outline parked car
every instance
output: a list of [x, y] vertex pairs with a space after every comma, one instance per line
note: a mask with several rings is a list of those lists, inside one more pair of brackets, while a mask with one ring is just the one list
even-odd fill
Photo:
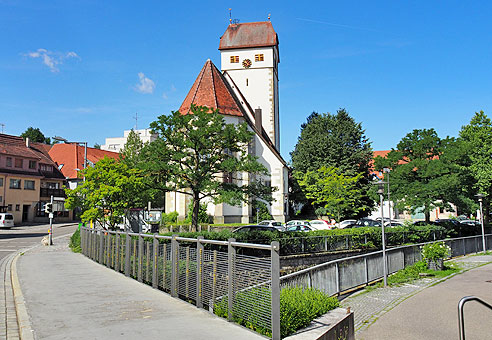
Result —
[[12, 214], [8, 213], [0, 213], [0, 228], [10, 228], [14, 226], [14, 218]]
[[294, 225], [296, 226], [291, 226], [286, 229], [285, 231], [288, 232], [306, 232], [312, 231], [316, 230], [311, 227], [306, 225]]
[[393, 221], [392, 219], [391, 224], [391, 226], [389, 221], [385, 222], [384, 226], [387, 227], [397, 227], [404, 226], [404, 224], [402, 222], [394, 220]]
[[414, 220], [413, 225], [418, 226], [435, 225], [439, 225], [439, 224], [433, 221], [427, 222], [423, 220], [418, 220], [420, 221], [415, 221]]
[[281, 231], [284, 230], [282, 223], [274, 220], [266, 220], [258, 223], [258, 225], [263, 226], [267, 226], [276, 228], [276, 229]]
[[341, 222], [336, 224], [336, 227], [340, 229], [347, 228], [348, 226], [348, 228], [353, 225], [358, 221], [356, 220], [351, 219], [342, 221]]
[[374, 226], [380, 227], [381, 225], [382, 224], [378, 221], [372, 219], [366, 218], [362, 218], [358, 220], [357, 221], [354, 225], [350, 226], [354, 228], [361, 227], [376, 227]]
[[463, 224], [471, 226], [480, 226], [481, 228], [481, 224], [480, 221], [474, 220], [460, 220], [460, 223]]
[[263, 231], [278, 232], [278, 229], [274, 227], [262, 225], [250, 225], [246, 226], [243, 226], [238, 228], [233, 231], [235, 233], [252, 232], [259, 231]]
[[315, 229], [322, 230], [329, 230], [333, 228], [333, 226], [329, 221], [323, 220], [312, 220], [308, 223], [310, 223], [310, 226], [314, 227]]
[[291, 226], [300, 225], [305, 225], [310, 226], [310, 222], [302, 220], [291, 220], [285, 224], [285, 228], [287, 228]]

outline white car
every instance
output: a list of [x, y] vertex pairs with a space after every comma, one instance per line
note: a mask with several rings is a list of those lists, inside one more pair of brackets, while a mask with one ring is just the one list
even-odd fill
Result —
[[352, 219], [348, 219], [350, 220], [345, 220], [337, 224], [337, 228], [343, 229], [344, 228], [348, 226], [354, 225], [357, 221]]
[[298, 225], [305, 225], [310, 226], [310, 222], [302, 220], [291, 220], [285, 224], [285, 229], [289, 229], [287, 228]]
[[333, 225], [328, 222], [329, 221], [323, 220], [312, 220], [309, 222], [312, 227], [319, 230], [329, 230], [333, 228]]
[[258, 223], [257, 225], [263, 226], [267, 226], [276, 228], [278, 230], [282, 231], [283, 229], [282, 223], [274, 220], [266, 220]]
[[14, 226], [14, 218], [12, 214], [8, 213], [0, 213], [0, 228], [10, 228]]

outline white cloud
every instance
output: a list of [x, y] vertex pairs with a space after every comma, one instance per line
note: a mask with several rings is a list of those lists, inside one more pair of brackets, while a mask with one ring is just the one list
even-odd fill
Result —
[[154, 93], [155, 85], [154, 81], [149, 78], [145, 77], [144, 73], [140, 72], [138, 75], [140, 81], [135, 87], [136, 91], [146, 94], [150, 94]]
[[45, 65], [49, 68], [51, 72], [59, 72], [57, 65], [63, 64], [63, 60], [71, 58], [76, 58], [81, 59], [75, 52], [71, 51], [64, 54], [58, 52], [54, 52], [41, 48], [34, 52], [29, 52], [24, 55], [31, 58], [40, 58]]

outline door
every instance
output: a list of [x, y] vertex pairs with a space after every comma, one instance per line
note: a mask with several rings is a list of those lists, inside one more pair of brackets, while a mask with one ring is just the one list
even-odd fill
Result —
[[22, 216], [22, 222], [24, 222], [28, 221], [30, 205], [23, 205]]

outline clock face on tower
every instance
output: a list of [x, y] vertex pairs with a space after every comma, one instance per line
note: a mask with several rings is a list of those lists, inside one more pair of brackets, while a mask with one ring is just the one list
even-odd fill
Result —
[[252, 63], [250, 59], [244, 59], [242, 62], [242, 66], [245, 68], [247, 68], [251, 67]]

